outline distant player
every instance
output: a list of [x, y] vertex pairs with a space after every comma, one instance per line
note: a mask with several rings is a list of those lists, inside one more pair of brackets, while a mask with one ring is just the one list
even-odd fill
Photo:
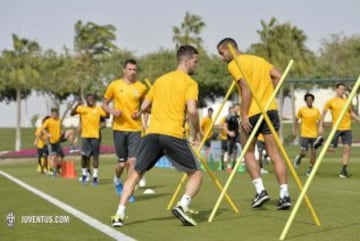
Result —
[[37, 127], [35, 133], [34, 145], [36, 146], [37, 150], [38, 166], [38, 170], [40, 167], [40, 172], [43, 173], [47, 173], [48, 169], [48, 158], [49, 152], [47, 144], [47, 139], [46, 135], [42, 132], [42, 126], [40, 126], [51, 116], [45, 116], [42, 120], [41, 125]]
[[[202, 119], [201, 122], [200, 126], [202, 135], [203, 137], [207, 133], [210, 128], [212, 120], [213, 109], [210, 106], [207, 111], [207, 116]], [[208, 135], [204, 145], [205, 152], [204, 157], [205, 160], [208, 161], [208, 156], [210, 152], [211, 148], [211, 139], [213, 135], [213, 131], [211, 129]]]
[[314, 95], [310, 93], [306, 93], [304, 97], [304, 101], [306, 102], [306, 106], [301, 107], [298, 111], [296, 118], [298, 124], [299, 120], [301, 122], [300, 135], [300, 143], [301, 149], [299, 154], [295, 157], [294, 162], [294, 168], [298, 168], [301, 162], [302, 158], [306, 156], [308, 150], [310, 147], [310, 164], [308, 170], [306, 174], [310, 175], [311, 171], [316, 159], [316, 150], [314, 144], [318, 136], [318, 127], [320, 120], [320, 110], [312, 105], [315, 99]]

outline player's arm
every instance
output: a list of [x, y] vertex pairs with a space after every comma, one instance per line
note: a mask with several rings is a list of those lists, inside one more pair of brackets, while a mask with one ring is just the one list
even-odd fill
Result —
[[272, 82], [274, 86], [275, 87], [276, 87], [281, 78], [282, 74], [281, 71], [280, 71], [277, 69], [273, 67], [270, 71], [270, 76], [272, 80]]
[[202, 139], [201, 133], [201, 130], [199, 121], [199, 117], [197, 109], [197, 102], [194, 100], [188, 100], [186, 103], [187, 107], [187, 111], [189, 123], [190, 123], [194, 130], [194, 136], [198, 142], [199, 141]]
[[325, 118], [326, 115], [328, 110], [325, 108], [324, 108], [321, 114], [321, 118], [320, 119], [318, 133], [319, 135], [323, 135], [324, 122]]
[[104, 100], [102, 104], [102, 108], [108, 113], [112, 115], [117, 117], [121, 116], [122, 112], [121, 110], [115, 110], [114, 108], [110, 107], [110, 104], [111, 100], [109, 99], [104, 98]]
[[356, 120], [356, 121], [360, 122], [360, 117], [357, 115], [356, 114], [351, 108], [350, 116], [351, 114], [352, 119]]
[[79, 102], [78, 102], [72, 110], [71, 109], [70, 115], [73, 116], [79, 113], [77, 113], [77, 108], [83, 103]]
[[239, 85], [241, 90], [241, 96], [242, 100], [240, 105], [241, 125], [244, 129], [245, 130], [249, 133], [252, 128], [252, 127], [249, 121], [248, 115], [249, 107], [250, 109], [251, 97], [252, 99], [251, 94], [249, 87], [244, 79], [240, 79], [238, 82]]

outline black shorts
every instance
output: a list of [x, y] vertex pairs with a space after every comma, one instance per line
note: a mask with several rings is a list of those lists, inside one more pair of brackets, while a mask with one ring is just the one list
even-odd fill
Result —
[[261, 151], [266, 150], [265, 147], [265, 142], [261, 140], [257, 140], [256, 143], [257, 148], [259, 152], [263, 152]]
[[100, 139], [96, 138], [82, 138], [81, 153], [82, 156], [91, 157], [89, 156], [98, 157], [100, 153]]
[[221, 140], [221, 151], [226, 152], [228, 150], [227, 145], [227, 140]]
[[211, 139], [207, 139], [204, 144], [204, 146], [207, 150], [208, 149], [211, 147]]
[[[275, 130], [278, 131], [280, 126], [278, 111], [276, 110], [269, 110], [271, 111], [267, 111], [267, 114], [274, 127]], [[260, 133], [261, 133], [265, 135], [270, 134], [272, 134], [271, 133], [270, 129], [265, 120], [263, 120], [256, 134], [257, 137]], [[261, 113], [249, 117], [249, 122], [254, 128], [258, 120], [262, 114]]]
[[350, 130], [337, 130], [334, 136], [330, 145], [330, 147], [332, 147], [336, 148], [338, 145], [339, 138], [341, 137], [342, 144], [347, 144], [351, 146], [352, 142], [352, 131]]
[[306, 150], [306, 152], [309, 148], [309, 145], [312, 150], [313, 148], [313, 143], [315, 142], [316, 138], [301, 137], [300, 142], [301, 150]]
[[54, 155], [58, 156], [62, 158], [64, 157], [64, 153], [61, 147], [60, 142], [56, 142], [58, 143], [51, 143], [50, 146], [50, 152], [49, 150], [50, 155]]
[[227, 150], [229, 155], [231, 155], [237, 150], [237, 146], [236, 144], [239, 140], [239, 136], [232, 137], [228, 136], [227, 143]]
[[199, 170], [200, 166], [200, 163], [195, 154], [190, 144], [186, 139], [182, 139], [170, 136], [157, 134], [147, 134], [143, 139], [141, 143], [136, 162], [135, 170], [141, 173], [151, 169], [161, 157], [165, 154], [168, 159], [177, 170], [180, 171], [189, 172]]
[[118, 162], [126, 162], [128, 158], [136, 157], [141, 141], [141, 131], [132, 132], [126, 131], [118, 131], [114, 130], [113, 133], [113, 139], [116, 153], [118, 160]]
[[49, 153], [47, 145], [46, 145], [42, 148], [37, 148], [37, 157], [40, 158], [44, 157], [44, 158], [48, 157]]

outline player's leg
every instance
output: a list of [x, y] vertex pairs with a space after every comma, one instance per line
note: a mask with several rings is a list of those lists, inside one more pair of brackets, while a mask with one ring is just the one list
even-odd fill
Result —
[[349, 162], [350, 156], [350, 152], [352, 141], [352, 131], [343, 131], [341, 137], [343, 145], [343, 149], [342, 158], [341, 163], [342, 161], [342, 167], [339, 177], [344, 178], [346, 178], [350, 176], [348, 173], [347, 169]]
[[309, 142], [310, 142], [309, 138], [303, 137], [301, 137], [300, 142], [300, 153], [297, 155], [296, 156], [293, 162], [294, 167], [297, 168], [300, 166], [302, 158], [304, 158], [306, 155], [308, 150]]

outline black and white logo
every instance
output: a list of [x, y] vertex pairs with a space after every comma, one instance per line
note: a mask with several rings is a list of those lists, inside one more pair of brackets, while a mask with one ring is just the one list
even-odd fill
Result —
[[13, 227], [15, 224], [15, 218], [16, 218], [14, 213], [12, 211], [8, 213], [6, 217], [6, 222], [9, 228]]

